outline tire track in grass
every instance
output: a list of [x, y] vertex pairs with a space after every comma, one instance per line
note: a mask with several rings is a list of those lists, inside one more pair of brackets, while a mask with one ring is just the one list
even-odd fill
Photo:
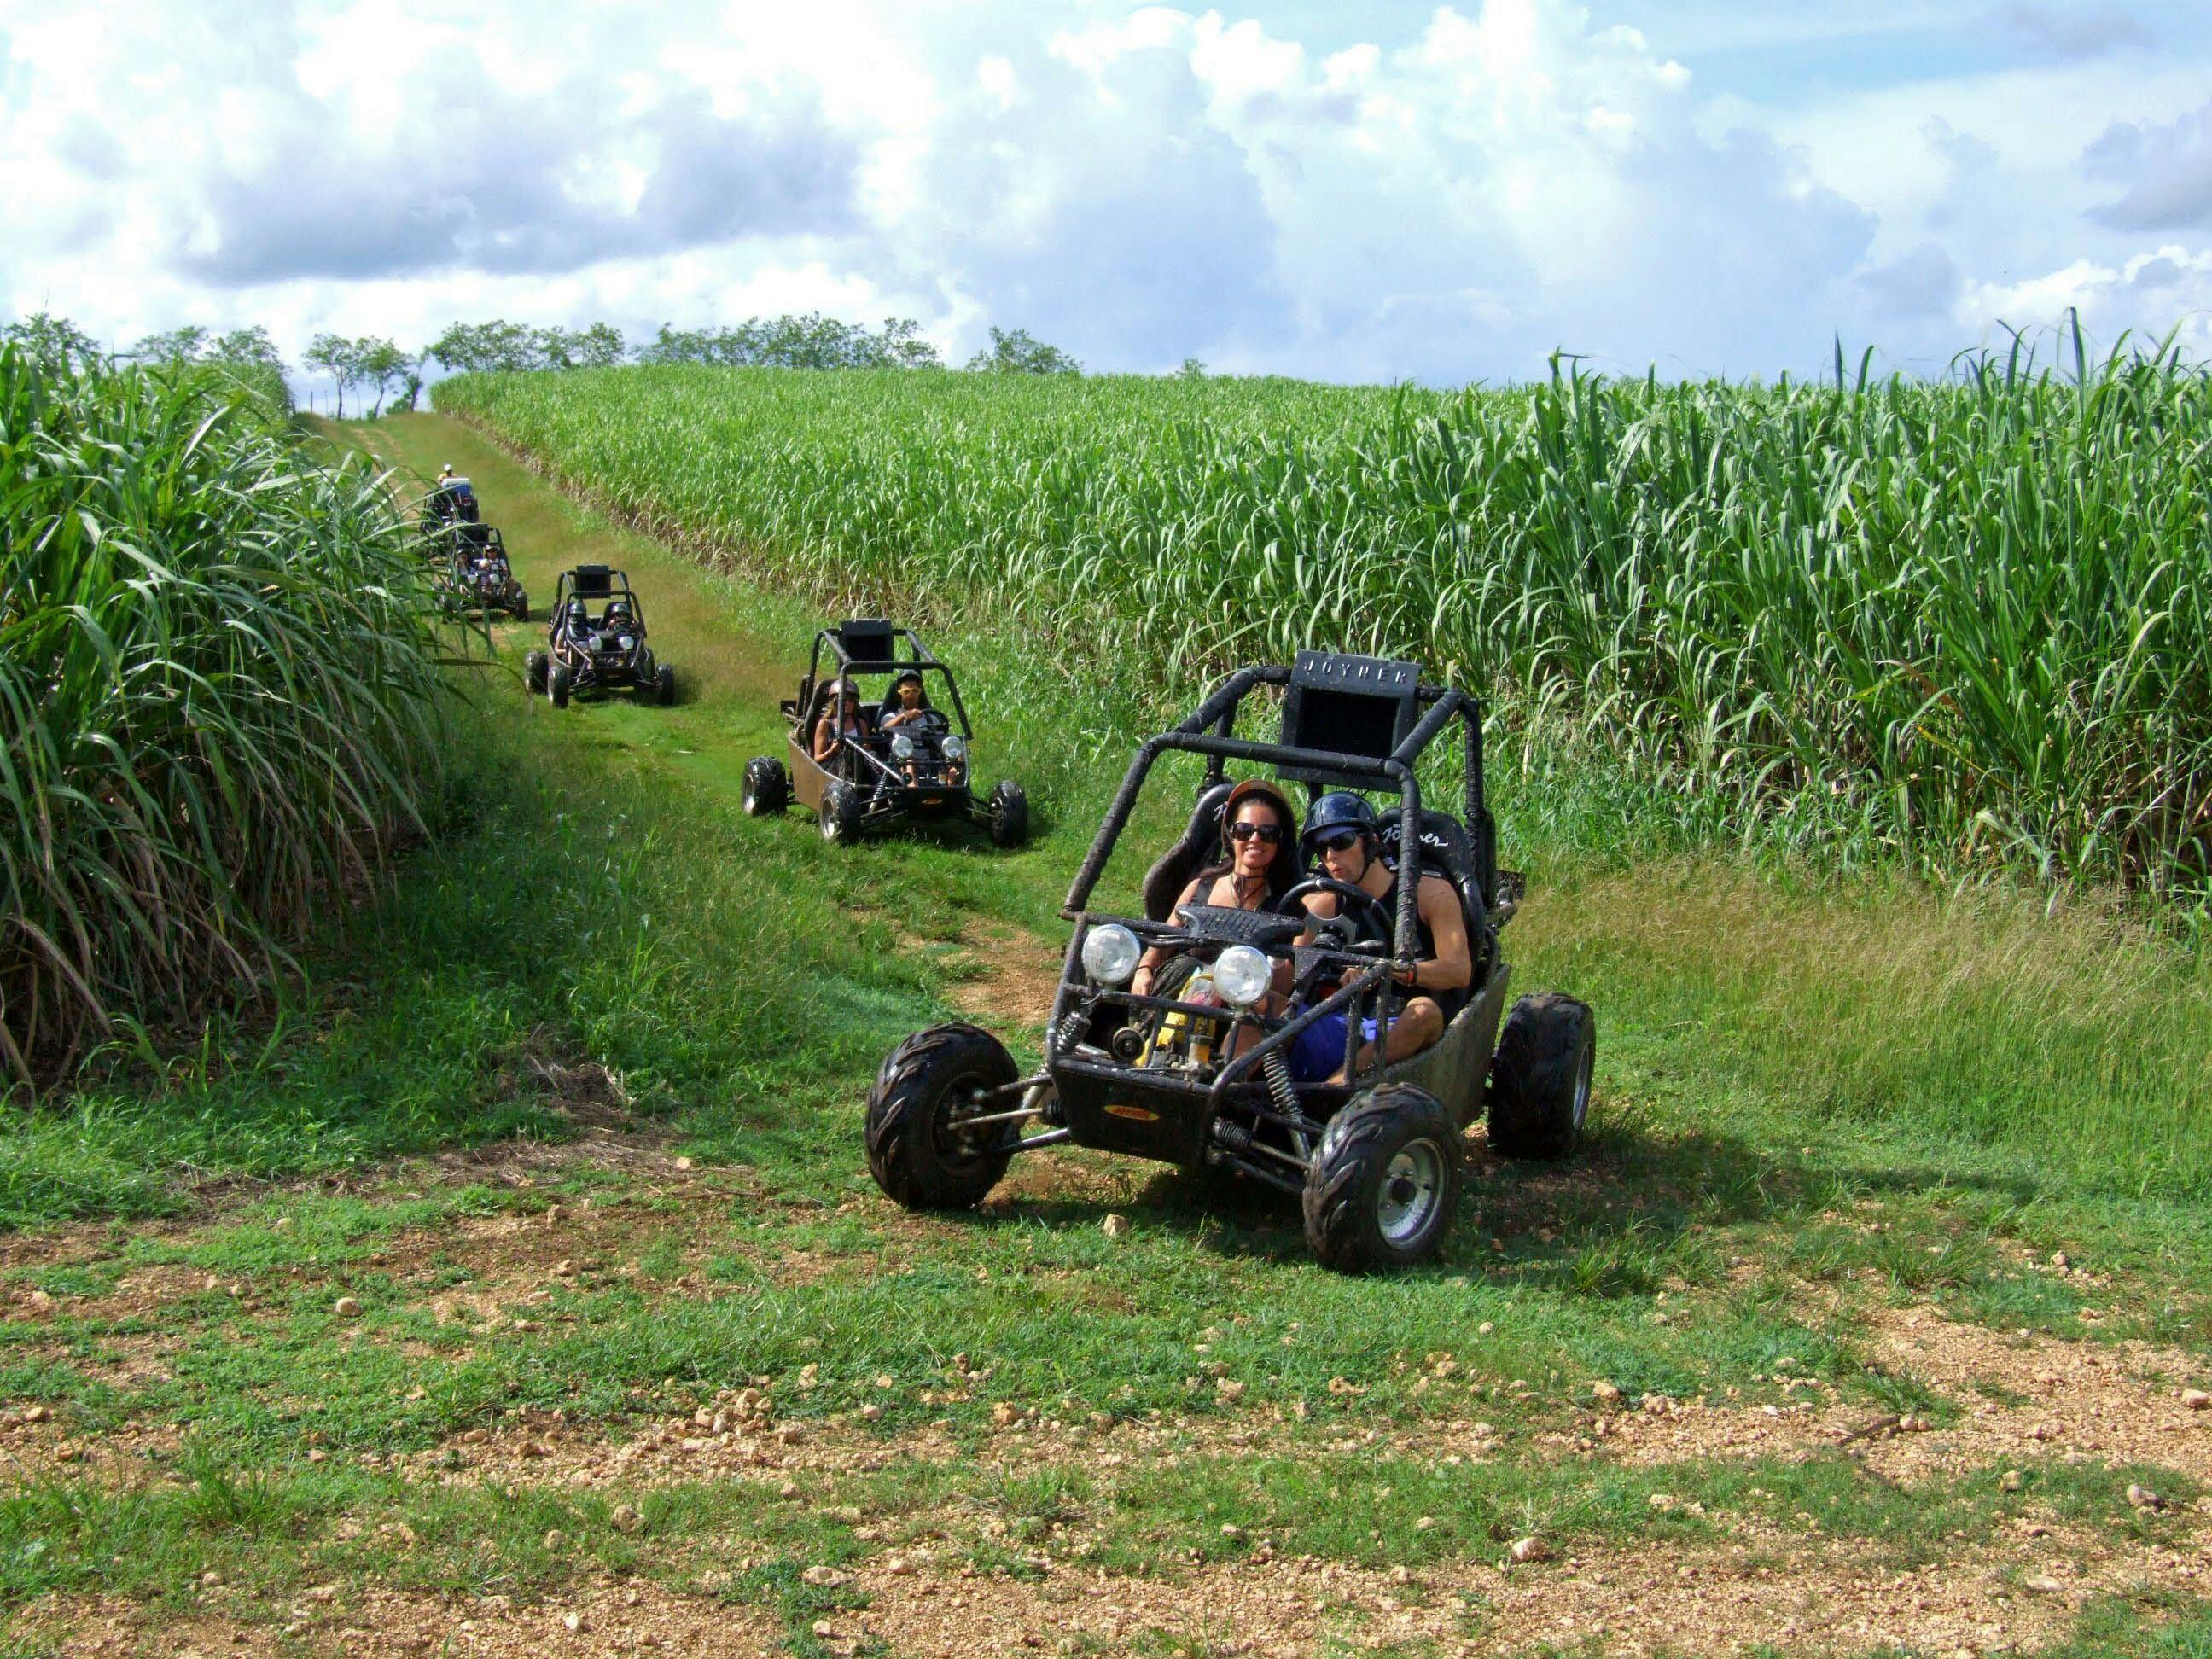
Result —
[[[733, 855], [750, 835], [793, 834], [805, 822], [797, 808], [763, 825], [738, 817], [745, 762], [755, 755], [783, 756], [787, 734], [775, 705], [795, 689], [816, 621], [769, 631], [743, 585], [715, 574], [655, 536], [616, 523], [598, 506], [572, 497], [477, 430], [446, 416], [418, 413], [356, 428], [317, 423], [332, 442], [355, 442], [400, 474], [428, 477], [447, 461], [475, 482], [486, 520], [500, 528], [533, 610], [528, 623], [501, 617], [489, 627], [497, 657], [484, 682], [482, 707], [491, 719], [521, 711], [520, 658], [544, 640], [544, 616], [560, 573], [582, 562], [606, 562], [628, 571], [639, 595], [657, 654], [677, 666], [679, 699], [674, 708], [641, 705], [623, 695], [559, 711], [531, 706], [529, 714], [574, 722], [580, 741], [617, 743], [644, 765], [662, 766], [711, 788], [731, 805]], [[950, 970], [942, 994], [949, 1006], [1019, 1044], [1039, 1035], [1050, 999], [1040, 1012], [1039, 975], [1048, 973], [1056, 986], [1060, 946], [990, 911], [988, 884], [963, 864], [1003, 857], [987, 847], [917, 836], [863, 845], [827, 868], [833, 879], [866, 885], [869, 860], [891, 858], [914, 875], [951, 888], [963, 923], [957, 933], [920, 932], [872, 903], [849, 906], [860, 918], [889, 923], [897, 948]]]

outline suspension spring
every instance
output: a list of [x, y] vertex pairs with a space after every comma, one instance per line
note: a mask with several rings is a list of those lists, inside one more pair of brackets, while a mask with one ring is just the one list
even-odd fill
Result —
[[1272, 1097], [1277, 1108], [1285, 1116], [1295, 1121], [1303, 1115], [1285, 1052], [1279, 1048], [1263, 1057], [1262, 1066]]
[[1071, 1011], [1054, 1034], [1050, 1049], [1055, 1054], [1063, 1053], [1074, 1045], [1086, 1029], [1091, 1016], [1091, 1007], [1086, 1004]]

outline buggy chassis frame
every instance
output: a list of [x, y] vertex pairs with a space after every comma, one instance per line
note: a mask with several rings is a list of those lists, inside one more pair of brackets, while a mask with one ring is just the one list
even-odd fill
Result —
[[[1182, 1164], [1217, 1164], [1297, 1194], [1331, 1115], [1364, 1090], [1395, 1079], [1419, 1085], [1439, 1097], [1463, 1127], [1478, 1111], [1504, 1001], [1507, 974], [1497, 936], [1516, 907], [1516, 877], [1501, 891], [1493, 826], [1485, 802], [1480, 703], [1456, 688], [1418, 684], [1411, 695], [1421, 717], [1384, 757], [1237, 738], [1233, 726], [1239, 706], [1255, 690], [1292, 684], [1292, 670], [1268, 665], [1232, 673], [1185, 721], [1142, 743], [1070, 888], [1060, 914], [1074, 924], [1047, 1036], [1044, 1070], [992, 1091], [964, 1127], [1006, 1125], [1007, 1150], [1027, 1150], [1067, 1140]], [[1465, 726], [1464, 813], [1474, 855], [1475, 894], [1468, 894], [1473, 974], [1465, 1000], [1437, 1043], [1393, 1063], [1380, 1059], [1401, 999], [1391, 975], [1419, 958], [1418, 880], [1400, 879], [1391, 954], [1322, 950], [1342, 976], [1334, 993], [1292, 1015], [1240, 1054], [1237, 1040], [1255, 1022], [1248, 1012], [1090, 984], [1080, 961], [1086, 938], [1109, 922], [1129, 928], [1142, 944], [1194, 942], [1190, 929], [1085, 908], [1149, 775], [1163, 754], [1185, 751], [1208, 758], [1204, 788], [1222, 781], [1228, 760], [1267, 763], [1340, 784], [1396, 791], [1400, 848], [1418, 848], [1424, 818], [1415, 763], [1455, 717]], [[1218, 1048], [1232, 1055], [1209, 1082], [1085, 1056], [1085, 1039], [1139, 1012], [1224, 1024]], [[1344, 1084], [1291, 1083], [1286, 1052], [1307, 1027], [1339, 1012], [1346, 1015]], [[1358, 1009], [1372, 1001], [1378, 1029], [1374, 1059], [1360, 1068]], [[1260, 912], [1242, 927], [1257, 942], [1271, 918]], [[1041, 1116], [1054, 1126], [1024, 1139], [1019, 1125]], [[1282, 946], [1296, 920], [1284, 919], [1273, 942]]]
[[963, 759], [962, 782], [911, 783], [893, 763], [864, 743], [848, 746], [865, 764], [865, 775], [842, 779], [813, 757], [808, 727], [818, 690], [826, 683], [822, 672], [825, 649], [830, 659], [830, 682], [852, 672], [873, 675], [912, 671], [923, 676], [925, 686], [935, 675], [950, 699], [955, 729], [964, 744], [973, 744], [973, 730], [951, 669], [932, 653], [909, 628], [890, 627], [876, 637], [885, 641], [884, 656], [857, 657], [848, 647], [840, 628], [817, 629], [799, 696], [781, 707], [790, 726], [787, 745], [793, 797], [809, 811], [818, 811], [825, 786], [831, 781], [848, 782], [861, 796], [861, 827], [872, 830], [913, 821], [935, 821], [960, 814], [987, 828], [991, 816], [990, 805], [975, 796], [972, 758]]

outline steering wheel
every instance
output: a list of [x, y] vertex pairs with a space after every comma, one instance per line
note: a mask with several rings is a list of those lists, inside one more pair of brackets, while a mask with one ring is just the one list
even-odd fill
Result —
[[1343, 905], [1349, 903], [1359, 908], [1362, 920], [1371, 923], [1384, 942], [1385, 950], [1395, 938], [1395, 919], [1376, 898], [1361, 887], [1326, 876], [1316, 876], [1300, 880], [1281, 896], [1273, 907], [1285, 915], [1304, 914], [1298, 901], [1311, 892], [1327, 892], [1339, 898], [1340, 917], [1344, 916]]
[[933, 708], [924, 708], [918, 711], [916, 718], [902, 723], [900, 729], [933, 736], [941, 735], [950, 729], [949, 717], [941, 711]]

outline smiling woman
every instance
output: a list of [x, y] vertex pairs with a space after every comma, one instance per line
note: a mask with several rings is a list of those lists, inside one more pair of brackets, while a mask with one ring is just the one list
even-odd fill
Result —
[[320, 895], [366, 868], [388, 832], [414, 822], [434, 766], [437, 679], [423, 580], [376, 481], [363, 470], [312, 466], [233, 384], [199, 374], [67, 370], [12, 348], [0, 355], [0, 1076], [54, 1074], [104, 1034], [161, 1019], [267, 978]]

